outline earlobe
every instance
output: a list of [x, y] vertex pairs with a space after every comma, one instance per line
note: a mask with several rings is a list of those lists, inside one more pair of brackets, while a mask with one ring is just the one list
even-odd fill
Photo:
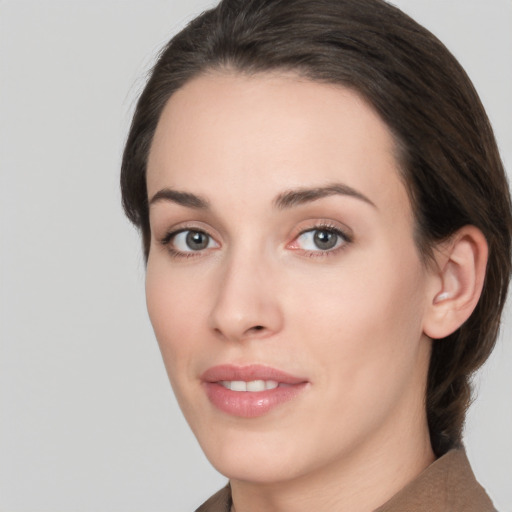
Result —
[[478, 303], [484, 284], [488, 253], [488, 246], [485, 238], [481, 231], [474, 226], [464, 226], [436, 250], [436, 258], [437, 268], [432, 273], [432, 287], [424, 320], [423, 330], [426, 335], [434, 339], [444, 338], [458, 329], [470, 316]]

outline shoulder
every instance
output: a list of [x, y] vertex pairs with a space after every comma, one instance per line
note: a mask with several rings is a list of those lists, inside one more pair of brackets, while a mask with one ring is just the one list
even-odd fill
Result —
[[492, 502], [482, 486], [477, 481], [474, 475], [464, 449], [460, 448], [451, 450], [438, 459], [425, 470], [414, 480], [375, 512], [395, 512], [412, 509], [416, 512], [497, 512]]
[[195, 512], [230, 512], [232, 502], [231, 499], [231, 490], [229, 484], [212, 496], [198, 508], [197, 508]]

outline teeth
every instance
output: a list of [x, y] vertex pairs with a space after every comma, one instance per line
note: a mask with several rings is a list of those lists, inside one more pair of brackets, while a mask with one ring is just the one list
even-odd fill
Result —
[[230, 387], [231, 390], [236, 391], [247, 391], [247, 386], [246, 382], [242, 381], [232, 381]]
[[278, 382], [270, 380], [266, 381], [262, 380], [256, 380], [247, 382], [243, 381], [221, 381], [220, 384], [226, 388], [235, 391], [241, 391], [243, 392], [248, 391], [253, 392], [257, 392], [274, 389], [278, 387]]
[[253, 381], [247, 382], [247, 391], [256, 392], [260, 391], [264, 391], [266, 388], [265, 381], [261, 380], [257, 380]]

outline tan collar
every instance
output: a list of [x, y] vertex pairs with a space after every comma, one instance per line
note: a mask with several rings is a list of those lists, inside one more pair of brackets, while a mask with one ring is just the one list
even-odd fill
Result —
[[[464, 450], [460, 449], [454, 449], [438, 459], [421, 473], [414, 481], [409, 484], [374, 512], [495, 512], [494, 506], [482, 487], [477, 483]], [[195, 511], [197, 512], [229, 512], [231, 505], [231, 493], [228, 485], [213, 496]]]
[[471, 468], [464, 449], [453, 449], [438, 459], [421, 473], [418, 477], [399, 492], [385, 504], [374, 512], [403, 512], [413, 510], [417, 512], [495, 512], [495, 508], [484, 490], [476, 480]]

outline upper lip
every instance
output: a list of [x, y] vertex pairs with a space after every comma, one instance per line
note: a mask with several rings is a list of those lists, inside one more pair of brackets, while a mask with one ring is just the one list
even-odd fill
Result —
[[236, 381], [244, 381], [248, 382], [256, 380], [271, 380], [290, 385], [302, 383], [307, 381], [307, 379], [302, 378], [291, 375], [283, 371], [265, 365], [255, 364], [240, 366], [229, 364], [210, 367], [201, 375], [201, 379], [205, 382]]

